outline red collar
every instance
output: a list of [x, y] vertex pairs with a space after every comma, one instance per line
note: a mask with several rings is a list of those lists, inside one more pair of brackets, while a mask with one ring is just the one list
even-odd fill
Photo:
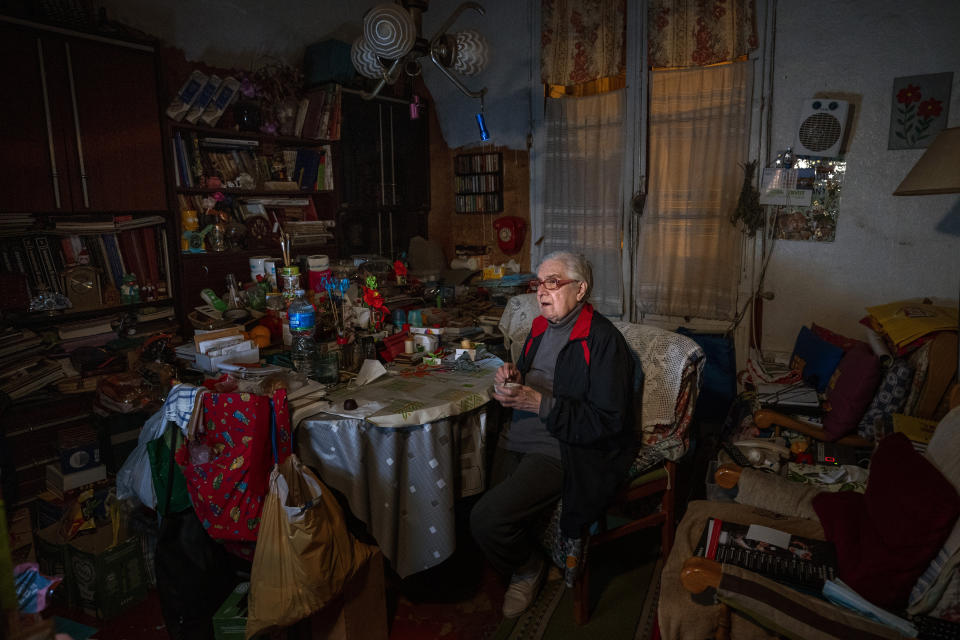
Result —
[[[571, 331], [569, 338], [570, 341], [586, 338], [589, 333], [594, 312], [594, 308], [588, 303], [583, 306]], [[542, 315], [534, 319], [531, 330], [531, 336], [536, 337], [544, 333], [548, 326], [548, 320]]]

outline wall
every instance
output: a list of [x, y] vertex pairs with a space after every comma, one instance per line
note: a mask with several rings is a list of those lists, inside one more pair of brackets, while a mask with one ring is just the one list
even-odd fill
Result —
[[960, 3], [926, 0], [906, 4], [896, 0], [806, 0], [802, 3], [789, 0], [776, 2], [777, 21], [771, 149], [781, 149], [791, 144], [801, 101], [809, 97], [854, 94], [859, 102], [846, 158], [848, 162], [835, 243], [777, 241], [764, 288], [776, 297], [764, 304], [763, 349], [790, 350], [801, 325], [814, 322], [855, 337], [863, 335], [858, 323], [868, 306], [916, 296], [937, 296], [956, 299], [960, 282], [960, 199], [957, 195], [897, 197], [890, 195], [920, 156], [923, 150], [887, 150], [892, 85], [894, 77], [952, 71], [954, 75], [948, 126], [960, 126], [960, 40], [955, 35], [960, 19]]
[[[487, 258], [489, 264], [502, 264], [512, 259], [520, 263], [522, 271], [530, 271], [529, 196], [529, 152], [489, 145], [482, 148], [483, 152], [498, 151], [503, 152], [504, 202], [504, 212], [497, 214], [460, 214], [454, 212], [454, 157], [459, 153], [477, 151], [481, 149], [450, 149], [440, 134], [440, 127], [435, 111], [431, 109], [430, 124], [431, 155], [430, 160], [431, 186], [431, 208], [428, 231], [430, 239], [440, 244], [448, 261], [455, 258], [455, 245], [484, 245], [490, 248]], [[523, 249], [517, 254], [508, 257], [499, 250], [495, 231], [491, 223], [500, 216], [519, 216], [527, 222], [526, 240]]]
[[[264, 59], [279, 58], [294, 64], [300, 64], [305, 46], [331, 36], [351, 43], [360, 34], [363, 14], [378, 0], [275, 0], [269, 3], [256, 0], [174, 0], [160, 3], [149, 0], [99, 0], [109, 17], [147, 32], [184, 51], [188, 60], [204, 62], [213, 66], [254, 69]], [[486, 87], [485, 112], [492, 143], [518, 149], [525, 149], [529, 118], [530, 56], [531, 38], [529, 25], [532, 0], [482, 0], [485, 16], [470, 10], [460, 15], [449, 30], [477, 29], [488, 39], [491, 53], [488, 68], [474, 78], [460, 78], [470, 90]], [[474, 117], [480, 106], [479, 100], [466, 97], [425, 59], [424, 78], [436, 102], [442, 131], [448, 144], [453, 147], [480, 143]], [[423, 35], [430, 38], [460, 4], [460, 0], [432, 0], [423, 18]]]

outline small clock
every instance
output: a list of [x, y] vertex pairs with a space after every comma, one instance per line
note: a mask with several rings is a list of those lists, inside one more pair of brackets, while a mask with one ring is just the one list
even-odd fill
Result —
[[248, 216], [244, 221], [247, 228], [248, 247], [259, 247], [267, 245], [271, 230], [269, 222], [266, 217], [260, 215]]
[[87, 265], [80, 265], [66, 269], [63, 276], [67, 297], [71, 300], [73, 310], [86, 310], [100, 308], [102, 304], [102, 297], [99, 273], [97, 268]]

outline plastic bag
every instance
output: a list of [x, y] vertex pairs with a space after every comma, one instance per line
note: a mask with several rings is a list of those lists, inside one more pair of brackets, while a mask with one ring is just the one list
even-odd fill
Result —
[[247, 640], [267, 628], [288, 626], [313, 614], [341, 592], [345, 584], [367, 561], [374, 549], [357, 540], [348, 532], [342, 511], [333, 495], [295, 455], [290, 455], [284, 462], [274, 467], [270, 477], [270, 490], [264, 502], [258, 539], [252, 567], [246, 634]]
[[162, 410], [151, 415], [146, 421], [139, 436], [137, 447], [131, 452], [118, 472], [116, 482], [118, 499], [123, 500], [131, 498], [137, 499], [144, 505], [152, 509], [156, 509], [157, 499], [152, 478], [149, 458], [147, 448], [148, 443], [162, 436], [167, 424]]
[[19, 611], [24, 614], [34, 614], [42, 612], [47, 606], [49, 597], [62, 580], [61, 576], [48, 577], [41, 574], [36, 563], [25, 563], [13, 568]]

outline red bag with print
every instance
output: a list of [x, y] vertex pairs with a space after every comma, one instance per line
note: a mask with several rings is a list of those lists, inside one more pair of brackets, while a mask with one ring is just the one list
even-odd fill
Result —
[[285, 389], [274, 391], [273, 397], [247, 393], [210, 393], [202, 395], [203, 416], [193, 435], [177, 451], [176, 460], [183, 470], [195, 512], [210, 537], [220, 540], [256, 541], [262, 506], [268, 490], [270, 472], [275, 461], [283, 462], [292, 452], [290, 425]]

